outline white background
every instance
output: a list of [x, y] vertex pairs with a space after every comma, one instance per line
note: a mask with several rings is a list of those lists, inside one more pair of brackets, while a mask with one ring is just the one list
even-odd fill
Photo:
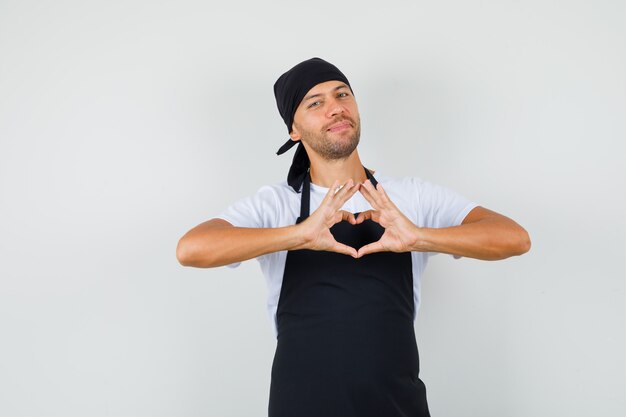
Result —
[[393, 176], [413, 175], [451, 188], [482, 205], [512, 217], [529, 231], [534, 245], [527, 255], [495, 263], [436, 255], [424, 275], [422, 303], [416, 329], [432, 416], [625, 416], [626, 316], [624, 280], [626, 92], [626, 5], [621, 0], [570, 1], [308, 2], [106, 1], [0, 1], [0, 416], [266, 416], [270, 369], [275, 346], [265, 308], [266, 287], [256, 261], [245, 262], [239, 269], [196, 269], [179, 266], [174, 255], [177, 241], [188, 229], [216, 215], [230, 203], [286, 176], [292, 153], [277, 158], [275, 151], [288, 137], [273, 100], [272, 84], [281, 73], [303, 60], [317, 55], [337, 65], [352, 82], [363, 124], [360, 153], [365, 165]]

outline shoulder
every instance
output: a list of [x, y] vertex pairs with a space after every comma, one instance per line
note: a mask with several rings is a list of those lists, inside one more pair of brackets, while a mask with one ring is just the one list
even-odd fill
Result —
[[282, 202], [287, 202], [293, 199], [299, 199], [300, 194], [295, 192], [295, 191], [292, 187], [288, 185], [287, 181], [282, 181], [280, 182], [261, 186], [258, 190], [256, 194], [267, 198], [271, 197], [276, 201], [274, 202], [278, 204]]
[[265, 227], [278, 227], [295, 223], [295, 217], [299, 212], [301, 194], [296, 192], [286, 181], [281, 181], [273, 184], [265, 185], [259, 188], [256, 194], [256, 205], [261, 212], [264, 212], [271, 221], [265, 223]]
[[280, 224], [285, 213], [289, 212], [289, 207], [292, 203], [293, 195], [297, 194], [285, 182], [261, 186], [253, 193], [241, 198], [230, 205], [217, 216], [229, 222], [235, 226], [244, 227], [275, 227]]
[[258, 203], [259, 202], [278, 203], [279, 201], [288, 199], [294, 196], [299, 195], [288, 185], [286, 181], [283, 181], [278, 183], [262, 185], [252, 194], [242, 198], [242, 200], [251, 199]]

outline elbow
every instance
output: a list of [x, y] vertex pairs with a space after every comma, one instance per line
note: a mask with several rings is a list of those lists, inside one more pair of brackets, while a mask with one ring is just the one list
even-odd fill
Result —
[[183, 236], [178, 242], [176, 249], [176, 258], [179, 263], [183, 266], [192, 266], [190, 261], [191, 257], [190, 253], [189, 246], [185, 241]]
[[222, 266], [212, 257], [208, 255], [214, 251], [208, 249], [204, 246], [200, 245], [192, 239], [183, 237], [179, 241], [176, 248], [176, 257], [180, 265], [188, 267], [205, 268], [210, 268], [218, 266]]
[[524, 231], [524, 236], [522, 246], [522, 253], [520, 253], [520, 255], [526, 253], [530, 251], [532, 245], [530, 237], [527, 231], [525, 229]]
[[176, 249], [176, 258], [181, 265], [202, 268], [208, 268], [226, 265], [228, 262], [223, 262], [224, 254], [222, 240], [222, 230], [226, 227], [233, 227], [230, 223], [220, 219], [212, 219], [197, 226], [189, 231], [179, 239]]
[[197, 261], [197, 251], [194, 244], [187, 239], [183, 237], [179, 241], [177, 245], [176, 252], [176, 257], [179, 263], [183, 266], [194, 267], [198, 267], [200, 266]]
[[528, 252], [531, 248], [531, 240], [529, 235], [527, 231], [520, 227], [520, 230], [516, 234], [514, 239], [512, 239], [510, 248], [511, 256], [519, 256], [524, 254]]
[[487, 260], [501, 260], [516, 256], [522, 255], [528, 252], [531, 247], [531, 241], [529, 235], [524, 229], [520, 228], [519, 232], [509, 234], [509, 236], [498, 244], [493, 247], [491, 255], [482, 259]]

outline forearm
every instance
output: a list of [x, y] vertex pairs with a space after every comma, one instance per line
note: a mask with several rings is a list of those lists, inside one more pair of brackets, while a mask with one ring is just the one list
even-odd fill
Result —
[[437, 252], [446, 253], [458, 256], [468, 257], [485, 260], [498, 260], [526, 253], [530, 248], [530, 239], [526, 230], [510, 219], [505, 220], [488, 218], [475, 222], [447, 228], [415, 228], [415, 241], [412, 250], [424, 252]]
[[244, 228], [229, 226], [205, 226], [201, 225], [190, 231], [180, 239], [177, 249], [177, 257], [181, 265], [205, 268], [222, 266], [254, 258], [268, 253], [299, 248], [302, 243], [302, 239], [298, 232], [296, 226], [291, 226], [276, 228]]

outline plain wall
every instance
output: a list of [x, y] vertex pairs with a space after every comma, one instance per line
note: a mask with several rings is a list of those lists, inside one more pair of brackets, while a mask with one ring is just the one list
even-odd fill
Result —
[[422, 304], [415, 330], [432, 416], [626, 416], [625, 378], [626, 316], [623, 263], [625, 224], [626, 5], [621, 1], [450, 1], [322, 2], [80, 1], [0, 1], [0, 416], [151, 416], [265, 416], [275, 343], [265, 308], [267, 291], [256, 260], [244, 262], [238, 270], [182, 268], [174, 257], [177, 240], [190, 228], [212, 217], [234, 201], [285, 178], [292, 155], [274, 155], [288, 135], [274, 103], [272, 85], [280, 74], [302, 60], [318, 55], [336, 64], [350, 79], [362, 114], [360, 154], [365, 165], [393, 176], [415, 176], [451, 188], [482, 205], [513, 218], [529, 231], [533, 244], [529, 254], [495, 263], [435, 255], [423, 277]]

